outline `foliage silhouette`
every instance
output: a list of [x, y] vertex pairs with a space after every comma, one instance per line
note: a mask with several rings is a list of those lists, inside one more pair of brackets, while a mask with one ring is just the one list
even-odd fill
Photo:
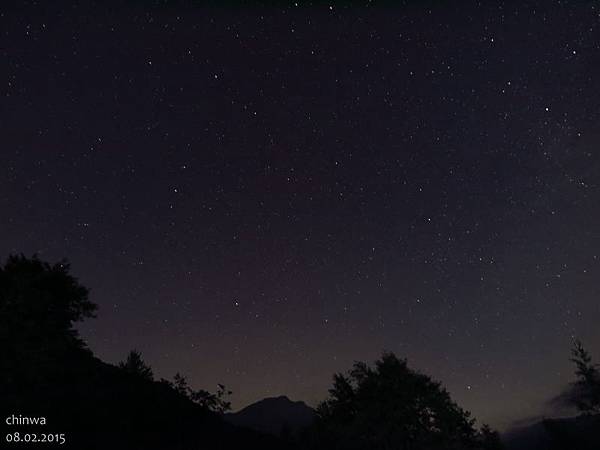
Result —
[[[75, 323], [94, 316], [97, 308], [88, 298], [89, 291], [70, 274], [70, 265], [64, 261], [54, 265], [21, 256], [10, 256], [0, 270], [0, 392], [2, 415], [45, 416], [50, 425], [46, 432], [64, 432], [68, 440], [63, 449], [142, 449], [146, 450], [216, 448], [222, 449], [255, 448], [263, 450], [297, 448], [376, 450], [393, 448], [414, 450], [493, 449], [499, 449], [497, 435], [488, 427], [476, 432], [469, 414], [456, 405], [442, 386], [428, 377], [408, 368], [406, 361], [386, 352], [373, 368], [357, 362], [348, 375], [336, 374], [329, 398], [319, 406], [317, 423], [300, 439], [281, 439], [231, 425], [222, 419], [222, 413], [231, 408], [227, 396], [232, 393], [219, 384], [216, 393], [192, 389], [184, 376], [178, 373], [172, 381], [154, 381], [151, 367], [144, 362], [141, 353], [133, 349], [119, 366], [104, 363], [95, 357], [77, 333]], [[21, 428], [9, 431], [39, 431]]]
[[176, 373], [172, 382], [168, 380], [162, 379], [162, 382], [169, 386], [179, 394], [205, 409], [222, 415], [231, 409], [231, 403], [225, 399], [233, 393], [222, 384], [218, 384], [216, 393], [212, 393], [203, 389], [195, 390], [190, 387], [187, 381], [187, 378], [179, 373]]
[[[0, 416], [4, 418], [13, 414], [31, 417], [46, 417], [46, 428], [10, 427], [1, 421], [7, 432], [65, 433], [66, 443], [59, 448], [98, 450], [102, 449], [189, 450], [203, 448], [236, 449], [242, 447], [267, 449], [284, 448], [276, 438], [241, 429], [229, 424], [199, 401], [180, 394], [167, 383], [152, 381], [152, 369], [144, 363], [139, 352], [133, 351], [119, 367], [107, 364], [94, 357], [74, 328], [75, 323], [93, 316], [98, 308], [88, 298], [89, 291], [69, 273], [71, 267], [65, 261], [52, 265], [41, 261], [36, 257], [28, 258], [21, 256], [10, 256], [0, 270]], [[222, 394], [201, 394], [212, 401], [215, 409], [221, 408], [225, 389], [221, 388]]]
[[575, 365], [576, 381], [572, 383], [556, 397], [551, 400], [550, 405], [561, 409], [565, 406], [575, 407], [580, 414], [575, 417], [549, 418], [520, 429], [511, 430], [506, 437], [509, 448], [517, 450], [598, 450], [600, 446], [600, 380], [598, 366], [593, 363], [590, 355], [579, 340], [575, 340], [571, 352], [571, 360]]
[[63, 367], [68, 361], [77, 360], [91, 356], [85, 344], [80, 338], [74, 326], [75, 323], [89, 317], [94, 317], [97, 306], [88, 300], [88, 290], [79, 284], [76, 278], [69, 274], [70, 267], [67, 261], [63, 261], [53, 265], [40, 261], [37, 257], [27, 258], [22, 255], [11, 255], [0, 269], [0, 350], [2, 354], [0, 361], [0, 393], [8, 406], [19, 398], [26, 398], [32, 385], [43, 386], [45, 382], [61, 376], [63, 372]]
[[597, 450], [600, 446], [600, 373], [598, 366], [594, 364], [590, 355], [579, 340], [575, 340], [571, 352], [571, 360], [575, 365], [576, 380], [569, 387], [559, 398], [569, 404], [576, 407], [580, 415], [574, 418], [561, 420], [557, 419], [544, 420], [543, 425], [551, 440], [553, 447], [559, 449], [568, 448], [572, 450]]
[[596, 414], [600, 413], [600, 372], [597, 365], [594, 364], [590, 355], [585, 349], [580, 341], [576, 340], [571, 351], [571, 361], [575, 364], [577, 380], [573, 383], [570, 392], [570, 401], [582, 414]]
[[333, 386], [329, 392], [329, 398], [320, 404], [317, 411], [316, 435], [317, 447], [348, 450], [411, 449], [446, 449], [487, 448], [483, 446], [499, 443], [491, 435], [489, 428], [485, 429], [483, 438], [475, 429], [469, 414], [453, 402], [448, 393], [440, 384], [429, 377], [409, 368], [406, 361], [398, 358], [393, 353], [384, 353], [373, 368], [362, 362], [357, 362], [347, 375], [335, 374]]
[[230, 410], [231, 408], [231, 402], [225, 399], [233, 393], [222, 384], [218, 384], [216, 393], [212, 393], [205, 390], [199, 390], [193, 391], [190, 397], [192, 401], [214, 412], [222, 414]]
[[[89, 317], [94, 317], [97, 306], [88, 300], [89, 291], [78, 283], [77, 279], [69, 275], [70, 265], [65, 261], [52, 265], [41, 261], [35, 256], [29, 259], [21, 255], [9, 257], [4, 266], [0, 268], [0, 319], [3, 323], [1, 339], [19, 339], [31, 346], [21, 349], [26, 351], [43, 350], [47, 347], [54, 346], [50, 350], [60, 350], [66, 348], [81, 348], [85, 347], [73, 325], [77, 322]], [[41, 349], [40, 341], [45, 341]]]
[[153, 379], [153, 374], [152, 370], [150, 366], [146, 365], [141, 356], [140, 352], [134, 349], [130, 351], [125, 361], [119, 363], [119, 368], [125, 371], [130, 374], [140, 377], [140, 378], [152, 381]]

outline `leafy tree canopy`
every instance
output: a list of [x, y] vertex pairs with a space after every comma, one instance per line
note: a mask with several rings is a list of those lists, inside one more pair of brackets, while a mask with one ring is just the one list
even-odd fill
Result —
[[1, 376], [7, 387], [16, 380], [21, 380], [21, 384], [38, 378], [48, 371], [60, 372], [63, 359], [87, 349], [73, 325], [88, 317], [94, 317], [97, 306], [88, 299], [88, 289], [83, 286], [69, 273], [70, 267], [66, 260], [52, 265], [41, 261], [35, 256], [28, 258], [22, 255], [11, 255], [0, 268], [0, 350], [2, 354], [0, 361]]
[[20, 335], [49, 337], [59, 335], [69, 335], [74, 339], [78, 338], [73, 324], [87, 317], [94, 317], [97, 306], [88, 300], [88, 289], [79, 284], [78, 280], [69, 274], [70, 266], [65, 260], [53, 265], [41, 261], [35, 256], [29, 259], [22, 255], [11, 255], [0, 269], [0, 320], [6, 330], [16, 337]]
[[[335, 374], [333, 387], [329, 390], [329, 398], [319, 405], [317, 426], [321, 441], [327, 443], [327, 447], [339, 449], [367, 449], [371, 450], [386, 449], [441, 449], [484, 448], [482, 435], [475, 430], [469, 414], [452, 401], [449, 394], [440, 384], [429, 377], [409, 368], [406, 361], [398, 358], [393, 353], [385, 353], [372, 367], [358, 361], [347, 375]], [[489, 429], [487, 440], [491, 442], [493, 438]]]

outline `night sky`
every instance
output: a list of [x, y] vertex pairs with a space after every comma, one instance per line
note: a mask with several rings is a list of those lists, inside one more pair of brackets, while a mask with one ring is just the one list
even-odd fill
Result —
[[81, 333], [97, 356], [115, 364], [132, 348], [139, 349], [158, 377], [170, 378], [178, 371], [188, 376], [192, 387], [212, 389], [220, 381], [232, 389], [234, 410], [263, 397], [285, 394], [313, 405], [325, 397], [333, 372], [347, 370], [354, 360], [372, 361], [387, 349], [445, 384], [454, 398], [481, 420], [502, 428], [512, 421], [543, 413], [546, 402], [574, 378], [568, 350], [577, 336], [598, 360], [600, 353], [600, 15], [598, 2], [452, 2], [452, 6], [434, 2], [327, 4], [250, 6], [242, 3], [211, 7], [172, 2], [115, 2], [109, 6], [84, 1], [62, 9], [48, 1], [0, 9], [0, 257], [19, 252], [54, 262], [65, 256], [99, 308], [98, 318], [81, 324]]

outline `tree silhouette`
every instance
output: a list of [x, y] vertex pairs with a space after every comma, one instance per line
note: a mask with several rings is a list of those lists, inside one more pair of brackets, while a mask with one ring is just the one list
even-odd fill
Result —
[[153, 380], [153, 374], [152, 370], [150, 366], [146, 365], [141, 356], [140, 352], [134, 349], [130, 351], [125, 361], [119, 363], [119, 367], [125, 371], [135, 376], [148, 380]]
[[[139, 352], [133, 350], [118, 367], [103, 362], [92, 354], [75, 329], [76, 323], [88, 317], [93, 317], [97, 307], [88, 298], [88, 290], [71, 275], [69, 263], [47, 264], [36, 257], [28, 258], [20, 255], [9, 257], [4, 265], [0, 265], [0, 408], [4, 413], [47, 418], [52, 427], [47, 432], [59, 431], [67, 434], [67, 442], [60, 448], [97, 450], [109, 448], [115, 450], [141, 448], [149, 450], [214, 448], [231, 449], [246, 448], [280, 449], [280, 441], [229, 425], [215, 411], [223, 411], [228, 404], [223, 397], [228, 392], [221, 386], [216, 394], [191, 390], [182, 376], [177, 379], [177, 392], [174, 384], [152, 381], [152, 371], [144, 362]], [[18, 433], [41, 430], [19, 427], [11, 431]]]
[[398, 359], [393, 353], [384, 353], [373, 368], [358, 361], [347, 375], [335, 374], [333, 387], [329, 391], [329, 398], [319, 405], [317, 425], [318, 440], [330, 448], [359, 450], [398, 449], [443, 449], [482, 448], [481, 442], [469, 414], [454, 403], [445, 389], [429, 377], [408, 368], [406, 360]]
[[190, 397], [192, 401], [214, 412], [222, 414], [230, 410], [231, 408], [231, 403], [225, 399], [233, 392], [227, 389], [223, 384], [218, 384], [216, 393], [212, 393], [205, 390], [200, 390], [192, 391]]
[[41, 261], [35, 256], [28, 258], [22, 255], [10, 255], [0, 270], [0, 366], [0, 384], [14, 399], [26, 394], [31, 385], [39, 385], [50, 374], [60, 375], [63, 371], [65, 363], [83, 353], [89, 353], [84, 342], [80, 338], [73, 324], [87, 317], [94, 317], [97, 306], [88, 300], [88, 290], [69, 274], [70, 267], [66, 260], [52, 265]]
[[174, 380], [172, 384], [176, 392], [187, 397], [189, 397], [190, 388], [188, 385], [186, 377], [177, 372], [174, 377]]
[[575, 372], [577, 379], [573, 384], [568, 396], [569, 400], [578, 410], [584, 414], [593, 414], [600, 413], [600, 372], [597, 365], [594, 364], [590, 355], [585, 349], [580, 341], [576, 340], [571, 351], [571, 361], [575, 364], [576, 368]]
[[163, 379], [162, 382], [165, 383], [179, 394], [187, 398], [205, 409], [216, 413], [223, 414], [231, 409], [231, 402], [227, 400], [227, 397], [233, 393], [222, 384], [218, 384], [216, 393], [212, 393], [203, 389], [195, 390], [190, 387], [187, 381], [187, 378], [179, 373], [176, 373], [173, 379], [173, 382]]
[[41, 261], [35, 256], [29, 259], [21, 255], [11, 255], [0, 269], [0, 319], [2, 323], [2, 337], [21, 338], [39, 340], [59, 339], [67, 345], [84, 346], [72, 324], [88, 317], [94, 317], [97, 306], [88, 300], [88, 289], [78, 283], [77, 279], [69, 274], [70, 265], [65, 261], [52, 265]]

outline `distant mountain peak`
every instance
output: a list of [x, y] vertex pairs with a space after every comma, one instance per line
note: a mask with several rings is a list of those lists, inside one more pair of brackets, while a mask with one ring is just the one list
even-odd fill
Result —
[[283, 395], [265, 398], [249, 405], [237, 412], [224, 415], [225, 419], [233, 424], [270, 434], [279, 435], [286, 429], [291, 433], [295, 433], [312, 423], [315, 417], [315, 411], [302, 401], [294, 401]]

